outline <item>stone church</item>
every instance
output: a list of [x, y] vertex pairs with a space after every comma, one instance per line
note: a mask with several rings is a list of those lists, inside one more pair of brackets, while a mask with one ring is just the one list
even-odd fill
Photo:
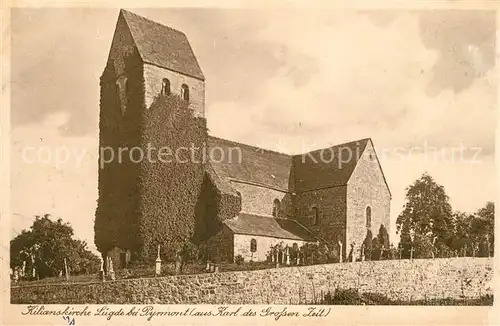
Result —
[[[262, 261], [266, 259], [270, 247], [280, 243], [290, 246], [300, 246], [305, 243], [321, 243], [335, 250], [342, 248], [342, 255], [345, 260], [351, 248], [359, 248], [369, 229], [375, 235], [383, 224], [390, 235], [389, 224], [391, 195], [371, 139], [362, 139], [298, 155], [289, 155], [211, 136], [206, 132], [203, 139], [209, 148], [216, 148], [228, 154], [221, 160], [212, 159], [198, 164], [196, 172], [183, 179], [199, 186], [193, 196], [206, 197], [202, 208], [186, 207], [196, 213], [184, 217], [196, 228], [194, 237], [203, 244], [208, 258], [231, 261], [239, 254], [246, 260]], [[189, 107], [193, 119], [205, 120], [205, 77], [185, 34], [176, 30], [121, 9], [106, 66], [101, 77], [100, 130], [100, 147], [140, 145], [146, 134], [154, 133], [144, 118], [159, 94], [175, 95]], [[169, 205], [169, 198], [173, 198], [173, 187], [163, 187], [161, 181], [154, 180], [154, 194], [161, 193], [163, 202], [148, 200], [152, 191], [140, 185], [150, 177], [145, 163], [113, 162], [99, 169], [99, 196], [95, 224], [95, 243], [104, 256], [111, 256], [116, 267], [124, 267], [134, 260], [134, 255], [149, 245], [151, 249], [157, 245], [145, 236], [172, 222], [170, 214], [150, 213], [158, 206]], [[154, 219], [154, 223], [142, 223], [147, 218]], [[166, 122], [160, 129], [173, 128]], [[166, 178], [180, 177], [173, 174]], [[212, 192], [203, 192], [209, 187]]]

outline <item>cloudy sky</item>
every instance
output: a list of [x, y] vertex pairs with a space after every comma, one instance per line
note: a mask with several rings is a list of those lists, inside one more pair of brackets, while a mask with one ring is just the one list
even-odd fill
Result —
[[[281, 10], [207, 9], [133, 9], [136, 13], [183, 31], [187, 34], [206, 77], [206, 112], [210, 134], [288, 153], [298, 153], [366, 137], [372, 137], [393, 196], [391, 214], [393, 224], [404, 203], [405, 188], [426, 171], [445, 187], [454, 209], [473, 212], [495, 197], [494, 141], [497, 112], [495, 52], [495, 14], [487, 11], [383, 11]], [[71, 222], [78, 237], [85, 239], [93, 249], [93, 222], [97, 198], [99, 79], [105, 64], [118, 14], [118, 9], [17, 9], [12, 12], [12, 111], [12, 228], [15, 233], [31, 225], [33, 215], [47, 213]], [[22, 153], [27, 148], [42, 152], [42, 161], [32, 162], [34, 155], [24, 160]], [[56, 162], [55, 156], [62, 148], [69, 149], [72, 156], [65, 162]]]

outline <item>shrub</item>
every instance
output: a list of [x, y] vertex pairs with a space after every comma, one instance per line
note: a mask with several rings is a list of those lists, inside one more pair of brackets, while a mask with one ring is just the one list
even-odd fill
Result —
[[414, 251], [413, 258], [432, 258], [433, 256], [433, 245], [431, 240], [428, 236], [424, 235], [416, 234], [414, 238], [413, 245]]
[[237, 265], [241, 265], [244, 261], [244, 259], [241, 255], [237, 255], [235, 258], [235, 262]]
[[363, 243], [365, 260], [371, 260], [371, 256], [373, 244], [372, 236], [373, 237], [371, 230], [368, 229], [367, 232], [365, 239]]
[[304, 258], [304, 265], [321, 264], [339, 262], [338, 253], [334, 250], [330, 250], [327, 246], [309, 243], [304, 245], [300, 248], [300, 252]]

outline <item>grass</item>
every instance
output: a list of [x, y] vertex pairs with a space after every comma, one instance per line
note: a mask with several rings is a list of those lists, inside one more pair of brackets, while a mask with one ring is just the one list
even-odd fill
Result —
[[30, 286], [33, 285], [60, 284], [65, 283], [90, 283], [94, 282], [99, 281], [99, 274], [90, 274], [86, 275], [71, 275], [68, 282], [65, 277], [51, 277], [45, 278], [38, 280], [20, 280], [16, 283], [11, 284], [19, 286], [28, 285]]
[[462, 298], [458, 299], [450, 298], [426, 299], [416, 300], [394, 300], [389, 298], [383, 294], [370, 292], [365, 293], [361, 293], [356, 289], [336, 289], [333, 294], [330, 291], [325, 294], [322, 299], [314, 303], [303, 303], [306, 304], [337, 305], [404, 305], [427, 306], [493, 306], [493, 295], [489, 294], [478, 298]]
[[[16, 283], [12, 283], [12, 285], [21, 286], [43, 285], [50, 284], [79, 283], [92, 283], [100, 281], [99, 273], [95, 274], [83, 275], [71, 275], [68, 282], [65, 277], [51, 277], [38, 280], [21, 280]], [[155, 276], [155, 265], [143, 265], [141, 266], [135, 266], [129, 269], [121, 269], [116, 271], [115, 276], [117, 280], [122, 279], [128, 279], [147, 278]], [[240, 264], [232, 263], [221, 263], [216, 265], [219, 267], [219, 272], [260, 270], [265, 269], [274, 268], [274, 264], [267, 262], [245, 262]], [[190, 275], [207, 273], [206, 268], [206, 264], [197, 264], [186, 264], [182, 270], [181, 275]], [[161, 276], [171, 276], [175, 275], [175, 263], [163, 263]]]

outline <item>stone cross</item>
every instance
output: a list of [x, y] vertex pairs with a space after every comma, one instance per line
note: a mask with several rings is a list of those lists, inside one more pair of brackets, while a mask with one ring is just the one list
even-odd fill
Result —
[[69, 280], [69, 276], [67, 262], [66, 258], [64, 258], [64, 262], [65, 274], [66, 281], [68, 281]]
[[342, 246], [342, 244], [343, 246], [342, 241], [339, 240], [338, 242], [339, 246], [339, 262], [342, 263], [342, 259], [343, 259], [342, 255], [343, 251], [342, 248], [343, 250]]
[[403, 248], [400, 248], [398, 249], [399, 253], [399, 258], [401, 261], [402, 257], [402, 254]]
[[489, 234], [486, 234], [487, 248], [487, 250], [488, 258], [492, 257], [490, 255], [490, 243]]
[[157, 258], [155, 262], [155, 275], [157, 276], [161, 274], [161, 261], [162, 263], [160, 256], [160, 245], [158, 245]]
[[410, 250], [410, 260], [414, 259], [413, 258], [413, 254], [414, 250], [413, 245]]
[[352, 242], [351, 245], [351, 254], [352, 252], [351, 258], [351, 262], [354, 262], [355, 260], [355, 252], [354, 248], [355, 246], [355, 242]]
[[102, 281], [106, 280], [105, 279], [104, 270], [104, 260], [101, 260], [100, 271], [100, 276]]
[[109, 260], [110, 272], [110, 276], [111, 280], [113, 280], [114, 282], [115, 278], [115, 273], [113, 267], [113, 262], [110, 256]]

